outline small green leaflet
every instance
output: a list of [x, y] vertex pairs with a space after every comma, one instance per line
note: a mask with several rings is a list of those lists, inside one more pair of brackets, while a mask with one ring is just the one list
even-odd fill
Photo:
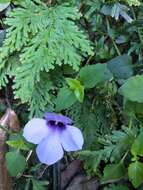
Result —
[[142, 163], [138, 161], [131, 163], [128, 168], [128, 173], [129, 179], [132, 183], [135, 188], [139, 187], [141, 185], [143, 181], [143, 163]]
[[79, 102], [83, 102], [84, 96], [84, 87], [80, 82], [79, 80], [70, 78], [67, 78], [66, 80], [71, 90], [73, 90], [76, 97]]
[[135, 156], [139, 155], [137, 156], [143, 156], [143, 132], [141, 132], [135, 140], [133, 144], [132, 145], [131, 149], [131, 153]]
[[80, 71], [79, 76], [80, 74], [80, 78], [79, 80], [81, 81], [85, 88], [92, 88], [96, 86], [97, 84], [107, 80], [109, 80], [113, 77], [111, 73], [107, 68], [107, 65], [105, 64], [97, 64], [93, 65], [88, 65], [82, 68]]
[[56, 111], [60, 111], [65, 109], [68, 108], [74, 104], [77, 100], [75, 96], [73, 91], [66, 87], [62, 87], [64, 88], [61, 88], [59, 92], [55, 101], [56, 109]]
[[6, 141], [7, 144], [12, 147], [18, 149], [25, 150], [29, 150], [30, 149], [26, 144], [23, 139], [15, 139], [17, 140], [12, 140]]
[[126, 172], [126, 169], [123, 163], [118, 163], [120, 164], [113, 164], [107, 165], [104, 169], [104, 174], [102, 180], [103, 183], [111, 181], [117, 180], [125, 176]]
[[8, 152], [6, 155], [6, 162], [7, 168], [11, 176], [13, 176], [13, 177], [18, 175], [18, 174], [23, 172], [25, 169], [27, 164], [26, 161], [25, 157], [18, 152], [14, 151], [12, 152]]
[[137, 75], [132, 77], [131, 77], [128, 79], [126, 81], [121, 87], [120, 86], [119, 93], [124, 96], [124, 98], [128, 99], [126, 100], [135, 101], [141, 103], [143, 102], [143, 75]]

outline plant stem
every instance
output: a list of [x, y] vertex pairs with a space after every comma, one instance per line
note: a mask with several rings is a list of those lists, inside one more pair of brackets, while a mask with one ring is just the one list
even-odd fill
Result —
[[119, 57], [120, 54], [121, 56], [121, 53], [113, 38], [109, 35], [110, 28], [110, 24], [108, 18], [106, 16], [106, 18], [107, 32], [109, 37], [111, 40], [116, 51]]
[[115, 49], [116, 49], [117, 54], [120, 55], [121, 55], [121, 53], [114, 40], [112, 39], [111, 39]]
[[53, 165], [53, 190], [61, 190], [61, 180], [60, 165], [60, 161], [56, 163]]

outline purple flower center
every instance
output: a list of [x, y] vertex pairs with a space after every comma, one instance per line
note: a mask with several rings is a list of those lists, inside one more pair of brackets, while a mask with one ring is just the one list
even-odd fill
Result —
[[67, 127], [66, 126], [64, 123], [55, 121], [53, 120], [51, 120], [47, 122], [48, 125], [52, 127], [58, 127], [63, 129]]

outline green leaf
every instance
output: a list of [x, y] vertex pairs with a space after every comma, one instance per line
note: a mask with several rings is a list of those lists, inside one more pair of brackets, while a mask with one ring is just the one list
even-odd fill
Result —
[[9, 6], [10, 2], [11, 1], [5, 0], [6, 1], [2, 0], [4, 1], [0, 1], [0, 12], [1, 12]]
[[66, 80], [69, 86], [72, 90], [74, 90], [79, 86], [81, 85], [80, 81], [76, 79], [68, 78], [66, 78]]
[[121, 55], [114, 58], [108, 62], [107, 61], [107, 66], [110, 71], [112, 72], [115, 77], [122, 79], [126, 79], [133, 75], [132, 63], [131, 58], [129, 55], [125, 54], [123, 55]]
[[6, 162], [7, 168], [11, 176], [17, 176], [18, 174], [23, 172], [26, 167], [26, 161], [25, 157], [18, 152], [14, 152], [16, 151], [12, 152], [8, 152], [6, 155]]
[[84, 87], [82, 85], [80, 86], [76, 89], [75, 88], [74, 93], [79, 102], [81, 102], [82, 104], [84, 97]]
[[82, 85], [81, 84], [79, 80], [70, 78], [67, 78], [66, 80], [71, 89], [73, 90], [75, 95], [79, 102], [83, 102], [84, 96], [84, 86]]
[[32, 178], [33, 188], [35, 190], [45, 190], [45, 187], [43, 186], [47, 186], [49, 183], [46, 181], [40, 181], [33, 179]]
[[143, 181], [143, 163], [142, 163], [138, 161], [131, 163], [128, 168], [128, 173], [129, 179], [132, 183], [135, 188], [139, 187], [139, 185], [141, 185]]
[[127, 100], [134, 101], [141, 103], [143, 102], [143, 75], [137, 75], [135, 76], [134, 76], [126, 80], [126, 82], [120, 87], [119, 92], [120, 94], [124, 96]]
[[12, 147], [18, 149], [25, 150], [29, 150], [29, 147], [28, 147], [23, 139], [15, 139], [17, 140], [12, 140], [6, 141], [7, 144]]
[[107, 165], [104, 169], [104, 174], [102, 180], [104, 182], [117, 180], [123, 177], [124, 175], [125, 177], [126, 172], [125, 165], [124, 167], [123, 163], [118, 163], [120, 164], [113, 164]]
[[134, 156], [140, 155], [138, 156], [143, 156], [143, 132], [141, 132], [135, 140], [133, 144], [132, 143], [131, 152]]
[[92, 88], [99, 83], [104, 81], [109, 80], [113, 77], [112, 76], [111, 72], [107, 69], [107, 65], [105, 64], [96, 64], [94, 65], [90, 65], [86, 66], [81, 69], [79, 74], [80, 76], [80, 81], [83, 83], [85, 88]]
[[56, 107], [56, 111], [58, 111], [68, 108], [74, 104], [77, 100], [75, 96], [73, 91], [65, 87], [61, 88], [57, 96], [57, 99], [55, 101]]

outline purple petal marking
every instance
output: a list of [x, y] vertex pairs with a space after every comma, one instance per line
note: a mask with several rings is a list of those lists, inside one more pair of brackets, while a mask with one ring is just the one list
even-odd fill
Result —
[[38, 157], [41, 163], [44, 163], [48, 165], [51, 165], [55, 163], [60, 160], [63, 156], [64, 152], [59, 139], [59, 134], [57, 132], [53, 131], [53, 135], [52, 132], [50, 135], [40, 142], [41, 143], [37, 146], [36, 151]]
[[66, 151], [76, 151], [82, 149], [83, 143], [84, 142], [82, 134], [80, 130], [80, 129], [77, 128], [72, 126], [67, 126], [66, 129], [61, 131], [61, 137], [60, 135], [61, 143], [63, 147]]
[[28, 141], [34, 144], [39, 144], [41, 140], [45, 138], [49, 133], [50, 130], [46, 124], [46, 120], [37, 118], [34, 118], [28, 122], [25, 126], [24, 128], [23, 135], [27, 141]]
[[66, 124], [70, 124], [74, 122], [69, 118], [60, 114], [52, 113], [47, 113], [49, 112], [45, 113], [44, 117], [47, 121], [47, 122], [52, 120], [53, 121], [60, 122]]

